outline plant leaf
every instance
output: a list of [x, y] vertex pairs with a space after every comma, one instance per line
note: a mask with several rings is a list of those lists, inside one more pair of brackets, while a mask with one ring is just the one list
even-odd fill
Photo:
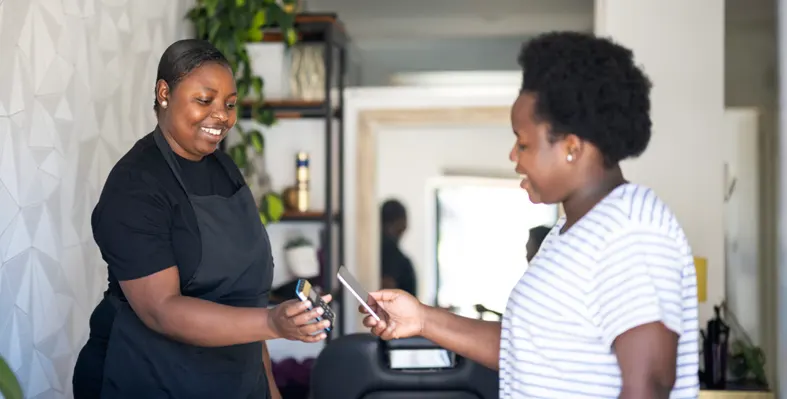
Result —
[[216, 14], [216, 12], [219, 5], [219, 0], [204, 0], [204, 2], [207, 12], [207, 16], [213, 18]]
[[284, 206], [283, 201], [280, 196], [273, 192], [269, 192], [262, 197], [259, 204], [258, 209], [262, 219], [267, 222], [275, 222], [280, 221], [284, 213]]
[[264, 126], [272, 126], [275, 122], [275, 114], [272, 109], [265, 108], [260, 110], [254, 116], [256, 121]]
[[246, 146], [242, 144], [238, 144], [229, 149], [229, 154], [232, 159], [238, 167], [240, 169], [245, 169], [247, 165]]
[[286, 42], [288, 46], [292, 46], [297, 42], [298, 38], [297, 32], [292, 28], [287, 28], [286, 31]]
[[242, 7], [246, 4], [246, 0], [236, 0], [236, 6], [238, 7]]
[[0, 394], [6, 399], [24, 399], [22, 388], [16, 376], [13, 371], [2, 357], [0, 357]]
[[252, 20], [251, 27], [251, 28], [256, 29], [263, 29], [261, 28], [265, 25], [267, 18], [267, 13], [265, 9], [262, 9], [256, 12]]
[[247, 98], [249, 94], [249, 86], [246, 82], [245, 79], [241, 78], [236, 81], [236, 86], [238, 94], [238, 98], [243, 99]]
[[262, 29], [261, 29], [249, 28], [246, 33], [247, 39], [250, 42], [258, 42], [262, 41], [263, 37], [263, 33]]
[[264, 138], [260, 131], [256, 130], [251, 130], [253, 131], [248, 132], [248, 140], [250, 145], [252, 146], [256, 153], [261, 154], [264, 149]]
[[277, 194], [273, 193], [269, 193], [264, 196], [267, 203], [267, 213], [270, 217], [271, 221], [275, 222], [281, 220], [284, 213], [284, 204], [282, 198]]
[[221, 26], [220, 20], [219, 22], [218, 20], [213, 22], [212, 26], [210, 27], [210, 31], [208, 34], [208, 38], [207, 36], [208, 41], [213, 42], [215, 41], [219, 30]]
[[255, 77], [252, 77], [252, 92], [257, 96], [261, 98], [262, 96], [262, 90], [264, 86], [264, 83], [261, 77], [257, 76], [253, 76]]

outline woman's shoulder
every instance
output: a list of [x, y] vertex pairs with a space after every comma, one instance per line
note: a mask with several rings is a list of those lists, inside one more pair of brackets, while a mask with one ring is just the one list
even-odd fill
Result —
[[167, 184], [163, 180], [168, 176], [169, 168], [163, 156], [154, 142], [152, 132], [139, 139], [118, 161], [111, 170], [106, 179], [102, 193], [102, 197], [108, 192], [119, 193], [143, 190], [155, 193], [166, 191]]
[[591, 211], [594, 224], [603, 229], [608, 241], [613, 241], [626, 234], [654, 234], [673, 237], [682, 236], [682, 228], [674, 213], [667, 203], [660, 198], [653, 188], [638, 184], [629, 183], [618, 187]]

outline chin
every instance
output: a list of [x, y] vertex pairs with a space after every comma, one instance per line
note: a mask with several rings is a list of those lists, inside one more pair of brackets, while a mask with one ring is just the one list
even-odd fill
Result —
[[538, 195], [533, 193], [529, 190], [525, 189], [526, 192], [529, 198], [529, 201], [534, 204], [539, 204], [543, 203], [541, 197]]
[[200, 145], [195, 149], [204, 156], [210, 155], [218, 149], [218, 144], [214, 145], [211, 143], [200, 143]]

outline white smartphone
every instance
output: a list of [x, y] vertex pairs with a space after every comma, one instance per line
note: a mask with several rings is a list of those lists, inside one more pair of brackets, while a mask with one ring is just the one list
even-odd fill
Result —
[[337, 274], [338, 279], [355, 297], [364, 307], [368, 311], [370, 315], [378, 321], [382, 321], [380, 317], [370, 305], [376, 305], [376, 301], [368, 293], [358, 282], [345, 266], [341, 266]]

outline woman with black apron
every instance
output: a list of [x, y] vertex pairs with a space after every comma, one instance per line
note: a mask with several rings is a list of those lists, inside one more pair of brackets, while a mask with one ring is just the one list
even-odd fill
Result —
[[77, 361], [73, 381], [75, 399], [106, 398], [190, 398], [261, 399], [280, 396], [272, 380], [265, 340], [279, 338], [312, 342], [324, 339], [325, 322], [312, 323], [322, 310], [308, 310], [305, 303], [292, 300], [269, 310], [267, 306], [273, 271], [270, 243], [258, 216], [256, 205], [241, 173], [228, 156], [215, 148], [237, 120], [234, 105], [238, 100], [232, 71], [223, 55], [206, 41], [182, 40], [168, 47], [159, 64], [154, 106], [159, 123], [155, 130], [138, 141], [111, 171], [92, 216], [93, 235], [109, 268], [109, 287], [90, 319], [90, 336]]

